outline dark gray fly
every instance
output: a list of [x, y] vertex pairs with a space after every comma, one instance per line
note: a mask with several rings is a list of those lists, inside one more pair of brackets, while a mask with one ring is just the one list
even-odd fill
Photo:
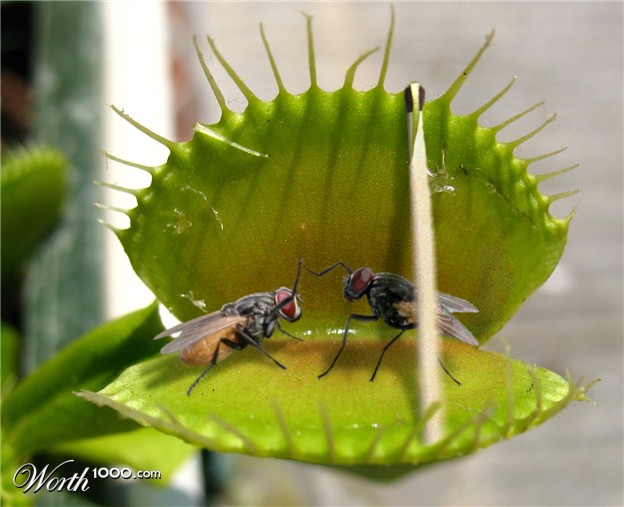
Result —
[[[385, 272], [374, 273], [372, 269], [365, 267], [353, 271], [344, 262], [338, 262], [319, 272], [315, 272], [306, 267], [309, 272], [317, 276], [322, 276], [341, 265], [349, 274], [343, 279], [344, 289], [344, 298], [351, 302], [366, 296], [373, 315], [350, 314], [347, 319], [340, 349], [327, 370], [318, 376], [320, 378], [328, 374], [334, 366], [345, 347], [351, 320], [364, 321], [375, 321], [381, 319], [390, 326], [402, 330], [385, 345], [370, 380], [374, 380], [384, 355], [388, 348], [399, 339], [406, 330], [415, 328], [417, 324], [415, 317], [417, 304], [415, 285], [400, 275]], [[438, 291], [437, 327], [444, 333], [471, 345], [480, 345], [472, 333], [458, 320], [451, 314], [456, 313], [475, 313], [479, 310], [467, 301]], [[440, 362], [443, 369], [459, 386], [459, 383]]]

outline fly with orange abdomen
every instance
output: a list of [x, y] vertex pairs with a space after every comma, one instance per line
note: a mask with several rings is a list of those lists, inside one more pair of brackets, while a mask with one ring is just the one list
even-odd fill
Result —
[[191, 385], [187, 391], [188, 396], [200, 381], [218, 362], [227, 357], [235, 350], [242, 350], [248, 346], [253, 346], [282, 369], [287, 368], [270, 355], [261, 345], [262, 340], [271, 337], [276, 327], [280, 332], [294, 339], [300, 340], [280, 327], [279, 318], [293, 323], [301, 317], [301, 310], [298, 303], [300, 299], [297, 290], [302, 262], [299, 261], [296, 279], [292, 289], [281, 287], [271, 292], [263, 292], [247, 295], [234, 302], [225, 304], [221, 309], [175, 326], [164, 331], [153, 339], [159, 339], [179, 333], [177, 337], [161, 349], [162, 354], [179, 352], [181, 361], [191, 366], [208, 365], [195, 381]]

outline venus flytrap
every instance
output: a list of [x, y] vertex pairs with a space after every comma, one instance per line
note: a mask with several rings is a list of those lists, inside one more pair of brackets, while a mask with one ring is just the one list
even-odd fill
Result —
[[[263, 28], [260, 33], [279, 91], [271, 102], [257, 98], [209, 37], [208, 46], [249, 103], [243, 114], [231, 111], [195, 40], [200, 62], [223, 116], [213, 125], [196, 124], [191, 141], [178, 143], [156, 134], [116, 107], [120, 116], [171, 151], [167, 161], [156, 168], [108, 157], [151, 174], [151, 186], [138, 190], [113, 187], [136, 196], [137, 207], [124, 211], [132, 224], [126, 229], [114, 229], [139, 276], [177, 317], [184, 321], [221, 307], [225, 302], [287, 284], [299, 258], [320, 268], [341, 260], [352, 266], [367, 266], [413, 278], [412, 255], [413, 247], [406, 117], [403, 95], [384, 91], [393, 32], [391, 23], [378, 83], [371, 90], [359, 91], [352, 87], [356, 69], [372, 51], [364, 54], [347, 71], [343, 88], [330, 93], [318, 88], [311, 18], [307, 17], [310, 89], [296, 96], [286, 90]], [[462, 455], [525, 431], [547, 419], [572, 401], [584, 399], [587, 386], [545, 370], [450, 339], [440, 342], [440, 360], [461, 382], [461, 386], [441, 375], [441, 394], [433, 404], [415, 385], [419, 370], [414, 360], [419, 343], [411, 330], [389, 350], [373, 383], [368, 380], [381, 348], [395, 333], [382, 325], [359, 326], [334, 370], [317, 380], [335, 355], [345, 316], [353, 311], [341, 298], [339, 276], [312, 277], [302, 274], [300, 289], [304, 302], [302, 319], [288, 330], [307, 341], [300, 343], [275, 337], [262, 343], [269, 354], [288, 368], [283, 371], [253, 351], [233, 355], [211, 370], [188, 398], [184, 394], [199, 372], [170, 357], [155, 357], [131, 366], [100, 392], [83, 392], [81, 396], [149, 426], [210, 449], [336, 465], [362, 466], [397, 465], [397, 475], [415, 465]], [[526, 172], [531, 163], [558, 154], [558, 150], [529, 160], [515, 157], [513, 149], [542, 130], [553, 118], [516, 141], [502, 143], [496, 137], [499, 131], [537, 107], [533, 106], [495, 127], [479, 126], [479, 117], [509, 90], [514, 81], [472, 114], [456, 116], [450, 105], [490, 42], [492, 36], [444, 95], [423, 106], [422, 121], [433, 213], [438, 289], [472, 302], [480, 311], [460, 318], [482, 344], [510, 318], [525, 299], [550, 276], [562, 253], [571, 216], [559, 220], [549, 213], [550, 203], [567, 195], [543, 196], [536, 185], [569, 169], [537, 177]], [[430, 442], [422, 437], [429, 420], [444, 411], [441, 434]]]

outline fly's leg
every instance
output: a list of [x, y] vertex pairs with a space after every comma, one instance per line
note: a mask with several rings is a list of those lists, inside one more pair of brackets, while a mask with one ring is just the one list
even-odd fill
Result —
[[287, 369], [286, 367], [274, 358], [255, 340], [250, 336], [243, 330], [239, 328], [237, 331], [237, 336], [246, 342], [242, 346], [244, 347], [250, 345], [256, 348], [263, 354], [268, 358], [274, 362], [277, 366], [283, 369]]
[[190, 386], [187, 391], [187, 396], [191, 397], [190, 396], [191, 392], [205, 375], [217, 364], [219, 355], [219, 350], [222, 344], [231, 348], [238, 351], [242, 350], [244, 346], [236, 342], [230, 340], [226, 338], [222, 338], [217, 345], [213, 354], [211, 361], [209, 365]]
[[276, 326], [279, 331], [285, 335], [296, 340], [301, 341], [306, 341], [302, 339], [295, 336], [284, 330], [281, 326], [278, 319], [277, 321], [276, 319]]
[[319, 272], [315, 272], [308, 267], [302, 259], [298, 260], [308, 272], [316, 276], [321, 277], [323, 276], [337, 267], [342, 267], [350, 274], [354, 272], [343, 262], [339, 261], [325, 269]]
[[370, 379], [371, 383], [374, 379], [376, 375], [381, 363], [385, 353], [390, 346], [400, 338], [405, 331], [405, 329], [403, 329], [402, 331], [383, 347], [382, 352], [377, 363], [373, 373]]
[[459, 386], [461, 386], [461, 382], [458, 381], [448, 370], [444, 365], [441, 360], [442, 359], [438, 358], [438, 361], [441, 367], [446, 374]]
[[[401, 335], [405, 332], [405, 328], [387, 344], [383, 347], [381, 355], [370, 379], [371, 383], [374, 379], [380, 366], [382, 360], [385, 353], [390, 346], [399, 339]], [[442, 362], [440, 358], [438, 358], [438, 362], [445, 373], [459, 386], [461, 386], [461, 382], [458, 381], [448, 370]]]
[[351, 314], [348, 318], [345, 326], [345, 330], [343, 335], [341, 347], [328, 368], [323, 373], [318, 376], [319, 379], [323, 377], [329, 373], [334, 366], [340, 355], [344, 349], [346, 345], [346, 341], [350, 323], [351, 319], [367, 322], [375, 321], [379, 319], [379, 317], [375, 315], [367, 315]]

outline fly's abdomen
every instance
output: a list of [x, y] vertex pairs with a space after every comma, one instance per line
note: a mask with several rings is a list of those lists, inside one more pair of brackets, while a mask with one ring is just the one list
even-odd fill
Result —
[[234, 349], [220, 342], [224, 338], [234, 342], [238, 342], [235, 328], [231, 327], [209, 336], [195, 343], [191, 346], [185, 349], [180, 352], [180, 358], [184, 363], [192, 366], [207, 365], [212, 361], [217, 346], [219, 346], [219, 350], [217, 358], [218, 362], [227, 357]]

